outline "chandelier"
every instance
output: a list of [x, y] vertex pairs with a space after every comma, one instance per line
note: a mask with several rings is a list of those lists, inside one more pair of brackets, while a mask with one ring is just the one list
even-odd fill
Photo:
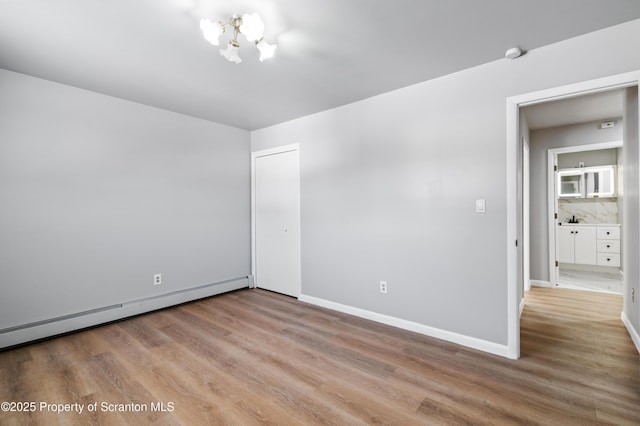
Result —
[[204, 38], [213, 45], [218, 46], [220, 36], [228, 29], [233, 29], [234, 34], [233, 38], [228, 44], [226, 48], [220, 49], [220, 54], [226, 59], [231, 62], [239, 63], [243, 61], [238, 54], [239, 46], [238, 37], [242, 33], [249, 42], [254, 42], [260, 53], [260, 62], [272, 57], [277, 46], [267, 43], [263, 38], [265, 26], [257, 12], [252, 14], [245, 14], [240, 17], [233, 16], [227, 23], [221, 21], [213, 22], [208, 19], [201, 19], [200, 25]]

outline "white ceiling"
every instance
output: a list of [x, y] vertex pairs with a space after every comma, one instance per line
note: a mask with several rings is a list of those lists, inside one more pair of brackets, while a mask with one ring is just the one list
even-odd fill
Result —
[[603, 121], [619, 118], [623, 116], [623, 89], [618, 89], [599, 93], [575, 97], [533, 105], [523, 108], [530, 130], [534, 130], [602, 120]]
[[[238, 0], [0, 0], [0, 67], [22, 73], [245, 129], [256, 129], [373, 96], [388, 91], [502, 58], [508, 48], [515, 46], [528, 50], [627, 21], [640, 18], [640, 1], [636, 0]], [[228, 63], [201, 35], [198, 21], [203, 17], [223, 21], [232, 15], [256, 11], [266, 23], [266, 41], [277, 43], [276, 57], [265, 63], [258, 62], [256, 48], [241, 38], [241, 64]]]

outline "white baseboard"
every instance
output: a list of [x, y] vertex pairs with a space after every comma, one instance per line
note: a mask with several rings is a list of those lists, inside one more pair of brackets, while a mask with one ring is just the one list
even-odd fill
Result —
[[519, 309], [519, 313], [520, 317], [521, 317], [523, 310], [525, 306], [525, 301], [524, 297], [523, 297], [520, 302]]
[[530, 282], [531, 286], [549, 288], [554, 288], [554, 287], [551, 282], [547, 281], [534, 280], [530, 280]]
[[301, 294], [299, 298], [300, 301], [366, 319], [389, 325], [395, 327], [454, 343], [504, 357], [510, 358], [508, 346], [436, 328], [410, 321], [362, 309], [306, 295]]
[[625, 326], [635, 345], [639, 353], [640, 353], [640, 336], [636, 330], [635, 330], [630, 321], [624, 312], [621, 313], [621, 319]]
[[178, 291], [170, 293], [92, 310], [68, 315], [39, 322], [10, 328], [0, 331], [0, 349], [9, 347], [86, 328], [167, 307], [247, 287], [248, 283], [248, 276], [235, 279]]

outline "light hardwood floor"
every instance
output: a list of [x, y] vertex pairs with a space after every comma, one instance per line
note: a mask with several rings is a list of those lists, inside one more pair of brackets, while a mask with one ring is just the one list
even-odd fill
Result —
[[[239, 425], [262, 424], [294, 425], [329, 424], [539, 424], [543, 425], [640, 424], [640, 393], [639, 356], [620, 320], [621, 296], [556, 289], [534, 288], [528, 295], [521, 326], [522, 358], [516, 362], [365, 320], [300, 303], [294, 299], [261, 290], [242, 290], [41, 342], [0, 352], [0, 401], [35, 402], [38, 408], [31, 412], [0, 412], [1, 425], [110, 424], [228, 424]], [[82, 404], [85, 412], [52, 413], [39, 403]], [[98, 403], [96, 412], [87, 412], [93, 403]]]

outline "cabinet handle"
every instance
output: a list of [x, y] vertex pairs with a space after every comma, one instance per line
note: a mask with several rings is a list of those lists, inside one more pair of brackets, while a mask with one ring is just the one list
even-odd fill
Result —
[[576, 231], [575, 230], [575, 234], [578, 234], [580, 232]]
[[610, 248], [611, 246], [610, 245], [606, 245], [606, 248]]
[[610, 261], [612, 260], [609, 258], [607, 258], [608, 263]]
[[610, 235], [610, 232], [608, 231], [607, 230], [606, 235]]

